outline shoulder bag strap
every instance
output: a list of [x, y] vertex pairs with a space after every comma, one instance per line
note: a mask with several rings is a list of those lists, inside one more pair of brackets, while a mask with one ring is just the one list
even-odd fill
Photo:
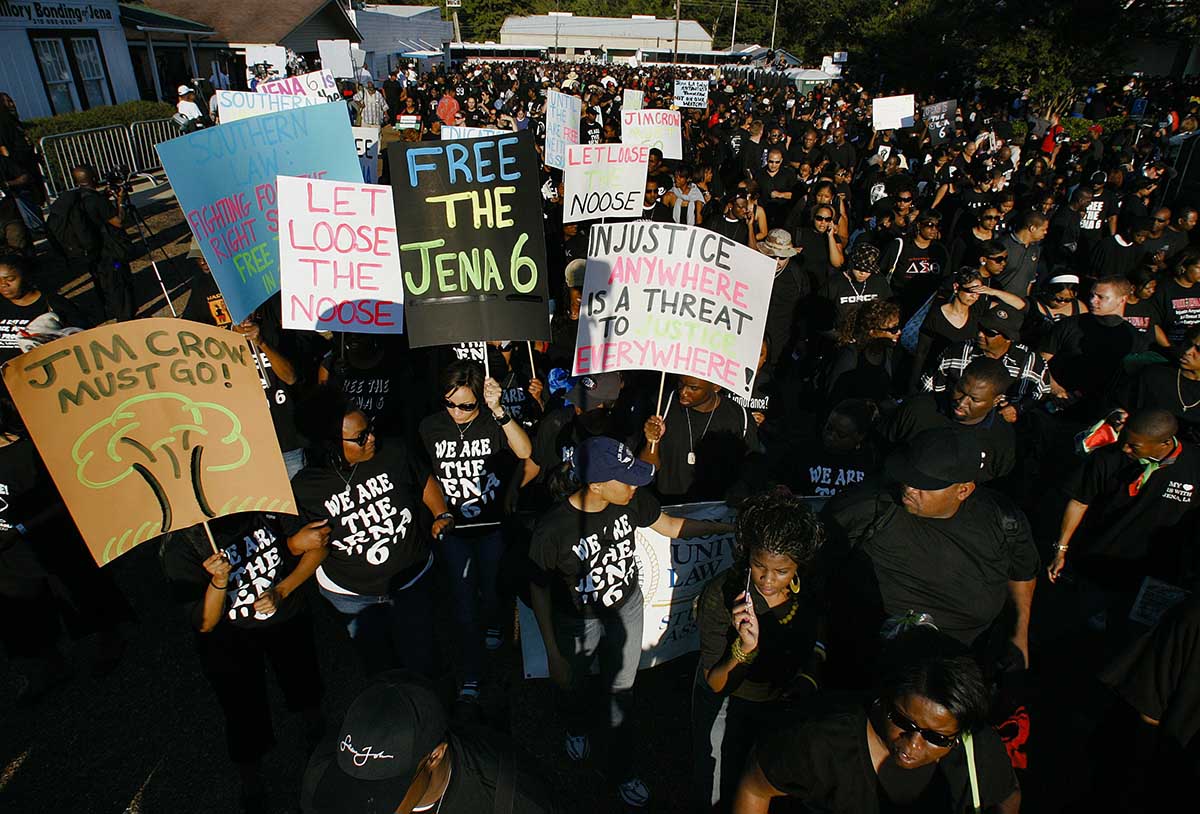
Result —
[[890, 285], [895, 273], [900, 258], [903, 252], [904, 246], [904, 242], [903, 237], [898, 237], [899, 246], [895, 260], [888, 274], [888, 281]]
[[972, 797], [972, 810], [977, 814], [981, 814], [982, 810], [972, 734], [969, 732], [963, 735], [962, 741], [966, 754], [968, 771]]

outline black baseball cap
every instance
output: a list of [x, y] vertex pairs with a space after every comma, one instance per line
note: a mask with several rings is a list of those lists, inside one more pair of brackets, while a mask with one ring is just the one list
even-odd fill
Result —
[[983, 470], [986, 455], [973, 431], [956, 428], [938, 428], [924, 431], [913, 437], [908, 444], [889, 455], [885, 463], [885, 472], [894, 480], [913, 489], [928, 491], [946, 489], [955, 484], [975, 482]]
[[567, 402], [578, 407], [585, 412], [604, 406], [613, 404], [620, 395], [621, 387], [621, 379], [619, 373], [613, 372], [605, 372], [581, 376], [576, 380], [574, 385], [565, 398]]
[[429, 685], [418, 676], [403, 670], [384, 672], [354, 700], [347, 712], [335, 743], [326, 743], [314, 753], [305, 776], [304, 810], [313, 814], [392, 814], [404, 797], [416, 776], [420, 762], [448, 737], [448, 721], [444, 708]]
[[1024, 311], [1015, 309], [1005, 304], [998, 304], [981, 312], [978, 322], [979, 327], [998, 332], [1009, 339], [1015, 341], [1019, 338], [1024, 318]]

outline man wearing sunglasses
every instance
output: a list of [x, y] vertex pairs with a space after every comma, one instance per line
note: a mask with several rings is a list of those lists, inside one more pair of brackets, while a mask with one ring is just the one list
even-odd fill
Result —
[[1024, 311], [1014, 309], [1003, 302], [989, 308], [979, 315], [979, 329], [975, 340], [952, 345], [943, 352], [930, 372], [922, 376], [922, 389], [927, 392], [941, 393], [947, 391], [975, 359], [986, 356], [1001, 361], [1013, 380], [1005, 396], [1005, 403], [998, 408], [998, 415], [1011, 424], [1047, 397], [1050, 392], [1050, 382], [1046, 364], [1039, 355], [1018, 341], [1024, 319]]

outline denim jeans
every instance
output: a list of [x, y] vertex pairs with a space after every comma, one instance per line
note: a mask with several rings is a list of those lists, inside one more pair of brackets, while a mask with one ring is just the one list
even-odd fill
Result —
[[[598, 730], [606, 731], [608, 743], [608, 765], [611, 778], [619, 783], [634, 776], [632, 758], [635, 749], [630, 715], [633, 705], [633, 688], [640, 658], [643, 627], [643, 599], [640, 589], [636, 589], [619, 610], [606, 616], [592, 618], [555, 615], [555, 632], [558, 649], [571, 667], [571, 684], [563, 695], [561, 711], [569, 733], [579, 735]], [[597, 656], [600, 668], [600, 693], [586, 694], [584, 687], [592, 660]]]
[[304, 468], [306, 462], [304, 449], [303, 447], [283, 452], [283, 457], [288, 478], [290, 480], [294, 478], [296, 474]]
[[497, 528], [484, 536], [469, 538], [447, 533], [437, 549], [437, 556], [449, 577], [458, 648], [463, 681], [480, 681], [484, 659], [484, 627], [497, 625], [499, 612], [498, 583], [499, 566], [504, 547], [502, 532]]
[[432, 569], [429, 569], [407, 588], [379, 596], [334, 593], [321, 586], [320, 592], [343, 618], [350, 636], [363, 659], [368, 675], [401, 666], [432, 678], [435, 665], [432, 607], [434, 603]]

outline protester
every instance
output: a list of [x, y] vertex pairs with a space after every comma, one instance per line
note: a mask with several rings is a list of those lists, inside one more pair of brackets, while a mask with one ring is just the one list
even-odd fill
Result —
[[436, 551], [450, 579], [462, 676], [458, 699], [468, 702], [477, 701], [482, 675], [484, 649], [495, 650], [502, 645], [498, 574], [505, 543], [501, 526], [503, 505], [520, 461], [528, 460], [533, 449], [525, 429], [501, 406], [502, 388], [495, 379], [484, 379], [479, 364], [465, 360], [453, 363], [441, 374], [437, 389], [445, 408], [423, 420], [417, 432], [453, 517], [452, 529], [444, 534]]
[[51, 341], [72, 331], [90, 327], [89, 322], [72, 301], [55, 293], [41, 292], [36, 285], [33, 263], [25, 257], [10, 255], [0, 257], [0, 348], [0, 362], [8, 361], [31, 347]]
[[975, 660], [957, 653], [951, 644], [937, 641], [935, 646], [898, 643], [897, 663], [880, 685], [876, 699], [867, 705], [826, 700], [799, 723], [772, 727], [756, 745], [740, 781], [734, 814], [767, 814], [773, 798], [785, 796], [838, 814], [914, 807], [920, 810], [964, 811], [973, 809], [1012, 812], [1019, 810], [1021, 793], [1001, 742], [985, 724], [988, 707], [987, 690]]
[[698, 810], [728, 811], [736, 791], [740, 770], [758, 733], [768, 728], [779, 712], [783, 698], [814, 694], [820, 687], [820, 667], [826, 655], [820, 638], [821, 620], [805, 581], [824, 541], [824, 530], [810, 508], [797, 498], [777, 493], [757, 496], [742, 504], [735, 529], [740, 558], [737, 566], [713, 578], [705, 587], [696, 609], [702, 646], [692, 694], [693, 762]]
[[[630, 449], [615, 439], [599, 436], [583, 441], [570, 464], [561, 465], [556, 473], [564, 495], [555, 507], [538, 519], [529, 553], [535, 570], [531, 589], [533, 608], [546, 650], [551, 678], [568, 694], [563, 713], [567, 721], [566, 752], [573, 761], [585, 760], [590, 751], [589, 732], [604, 728], [608, 735], [608, 778], [616, 784], [623, 803], [641, 808], [649, 803], [650, 791], [637, 773], [631, 720], [632, 693], [640, 655], [643, 605], [633, 540], [637, 528], [650, 528], [669, 538], [693, 537], [730, 531], [728, 524], [670, 517], [662, 513], [659, 502], [644, 488], [654, 479], [655, 467], [636, 458]], [[588, 699], [582, 687], [587, 667], [599, 655], [602, 691], [607, 697], [607, 707], [598, 720], [599, 705]]]

